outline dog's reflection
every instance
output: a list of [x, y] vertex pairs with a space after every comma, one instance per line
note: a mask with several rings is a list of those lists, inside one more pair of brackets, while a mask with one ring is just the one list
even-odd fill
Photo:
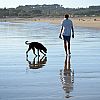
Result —
[[48, 57], [44, 56], [40, 58], [39, 56], [35, 56], [37, 57], [34, 57], [33, 61], [29, 61], [28, 57], [26, 60], [27, 60], [29, 64], [29, 68], [32, 69], [38, 69], [43, 67], [43, 65], [44, 67], [47, 61], [47, 58]]
[[62, 84], [63, 89], [65, 92], [65, 97], [68, 98], [73, 97], [71, 96], [70, 95], [70, 91], [71, 93], [73, 89], [74, 77], [74, 71], [72, 71], [70, 63], [70, 56], [66, 56], [65, 60], [64, 69], [62, 70], [60, 70], [60, 77]]

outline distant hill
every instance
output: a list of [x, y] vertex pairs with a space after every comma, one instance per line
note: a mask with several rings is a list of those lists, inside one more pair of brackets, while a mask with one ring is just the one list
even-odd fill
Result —
[[0, 11], [0, 18], [13, 17], [28, 17], [26, 18], [31, 17], [29, 18], [34, 17], [39, 17], [37, 16], [42, 17], [60, 17], [64, 15], [66, 13], [70, 14], [71, 17], [84, 16], [100, 16], [100, 6], [90, 6], [87, 8], [65, 8], [61, 5], [55, 4], [49, 5], [43, 4], [45, 5], [31, 5], [19, 6], [15, 8], [11, 8], [5, 9], [7, 8], [1, 8]]

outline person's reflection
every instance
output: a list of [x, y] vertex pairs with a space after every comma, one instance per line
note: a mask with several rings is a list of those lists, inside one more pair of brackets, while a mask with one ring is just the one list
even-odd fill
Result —
[[[32, 69], [38, 69], [43, 67], [43, 65], [44, 67], [47, 61], [47, 57], [45, 56], [44, 55], [41, 59], [38, 55], [38, 57], [34, 57], [33, 61], [32, 62], [27, 59], [25, 60], [27, 60], [29, 64], [29, 68]], [[36, 60], [36, 58], [37, 58], [37, 59]]]
[[65, 91], [65, 96], [66, 98], [70, 98], [71, 96], [70, 97], [70, 93], [73, 89], [74, 77], [74, 71], [71, 70], [70, 65], [70, 56], [66, 56], [64, 67], [64, 69], [62, 70], [60, 70], [60, 77], [64, 91]]

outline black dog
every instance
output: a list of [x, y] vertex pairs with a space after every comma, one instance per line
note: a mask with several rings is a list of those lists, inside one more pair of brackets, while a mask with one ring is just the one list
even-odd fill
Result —
[[41, 43], [37, 42], [32, 42], [30, 43], [27, 41], [24, 43], [30, 46], [29, 47], [27, 51], [26, 52], [27, 58], [28, 56], [28, 52], [32, 49], [34, 54], [37, 56], [35, 53], [35, 49], [37, 49], [38, 53], [38, 56], [41, 56], [39, 54], [39, 50], [42, 54], [47, 55], [44, 53], [48, 53], [47, 52], [46, 46], [45, 48]]

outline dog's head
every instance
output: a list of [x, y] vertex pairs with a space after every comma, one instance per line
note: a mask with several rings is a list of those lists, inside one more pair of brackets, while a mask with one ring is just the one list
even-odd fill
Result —
[[47, 50], [45, 46], [44, 52], [47, 53]]

